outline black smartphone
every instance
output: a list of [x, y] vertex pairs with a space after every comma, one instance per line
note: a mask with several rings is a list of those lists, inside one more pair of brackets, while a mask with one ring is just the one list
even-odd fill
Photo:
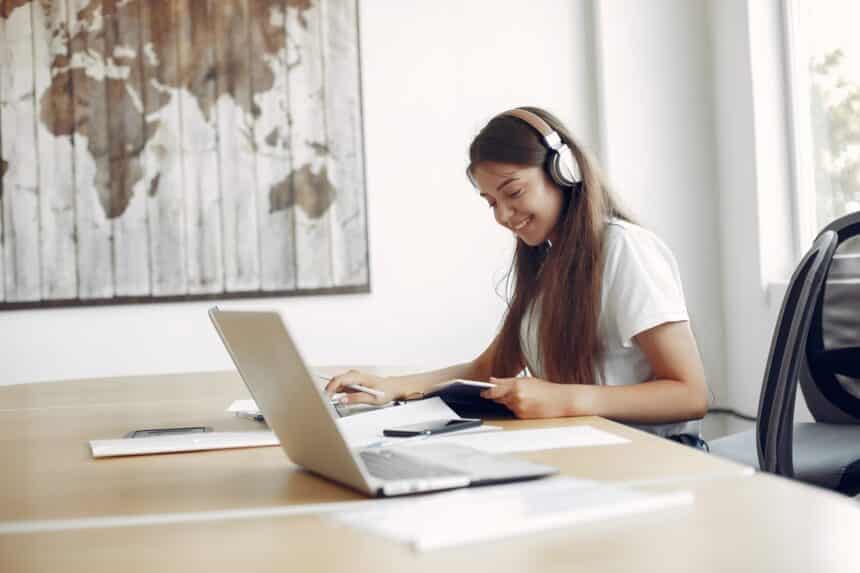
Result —
[[157, 428], [136, 430], [128, 433], [126, 437], [131, 438], [136, 438], [170, 435], [193, 433], [203, 433], [211, 431], [211, 427], [199, 426], [194, 426], [192, 427]]
[[391, 437], [405, 437], [423, 435], [429, 435], [443, 433], [479, 426], [483, 423], [481, 419], [444, 419], [401, 426], [383, 430], [383, 435]]

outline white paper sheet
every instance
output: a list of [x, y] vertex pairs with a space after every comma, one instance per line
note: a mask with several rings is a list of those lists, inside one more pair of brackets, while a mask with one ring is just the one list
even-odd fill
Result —
[[[239, 415], [248, 417], [262, 414], [253, 398], [243, 400], [234, 400], [225, 411]], [[360, 404], [356, 404], [342, 405], [337, 408], [340, 415], [345, 417], [394, 406], [394, 402], [382, 405]]]
[[[278, 445], [279, 441], [271, 431], [249, 431], [245, 432], [210, 432], [198, 434], [184, 434], [143, 438], [104, 440], [90, 440], [90, 446], [93, 457], [106, 457], [246, 447]], [[383, 408], [336, 420], [350, 447], [407, 445], [428, 439], [423, 436], [417, 438], [388, 438], [382, 435], [383, 429], [402, 425], [459, 417], [440, 398], [432, 398], [397, 406]], [[226, 411], [244, 414], [260, 413], [253, 400], [236, 400]], [[502, 428], [485, 425], [460, 431], [455, 434], [496, 431]]]
[[[590, 426], [581, 426], [558, 428], [526, 430], [511, 430], [500, 433], [486, 434], [493, 429], [498, 431], [499, 427], [485, 425], [477, 428], [427, 438], [411, 439], [383, 439], [382, 430], [388, 427], [458, 417], [455, 412], [438, 397], [363, 413], [359, 416], [340, 418], [338, 422], [351, 447], [360, 447], [372, 444], [384, 446], [412, 443], [423, 440], [446, 441], [472, 447], [490, 453], [507, 453], [577, 447], [600, 446], [628, 443], [629, 440]], [[226, 410], [232, 412], [259, 413], [254, 400], [237, 400]]]
[[[410, 438], [387, 438], [382, 434], [383, 429], [404, 425], [447, 419], [460, 418], [453, 410], [438, 397], [413, 402], [338, 419], [337, 422], [350, 447], [363, 447], [371, 445], [386, 446], [411, 443], [418, 441], [424, 442], [430, 439], [437, 439], [442, 436]], [[456, 435], [482, 433], [501, 429], [497, 427], [483, 425], [476, 428], [462, 430], [445, 435]]]
[[260, 414], [261, 413], [256, 403], [253, 399], [246, 399], [244, 400], [237, 400], [233, 401], [226, 411], [233, 413]]
[[419, 551], [519, 535], [619, 516], [674, 507], [692, 503], [692, 492], [646, 493], [627, 488], [562, 477], [529, 482], [499, 486], [474, 488], [404, 500], [400, 503], [383, 505], [377, 508], [341, 512], [332, 517], [338, 522], [408, 544]]
[[89, 442], [91, 452], [94, 458], [126, 456], [184, 452], [223, 449], [271, 446], [279, 446], [279, 439], [270, 431], [244, 431], [242, 432], [217, 432], [195, 433], [134, 438], [95, 440]]
[[505, 453], [589, 446], [601, 446], [627, 443], [629, 440], [590, 426], [575, 426], [558, 428], [523, 430], [511, 430], [490, 434], [458, 435], [460, 434], [440, 435], [435, 439], [468, 446], [490, 453]]

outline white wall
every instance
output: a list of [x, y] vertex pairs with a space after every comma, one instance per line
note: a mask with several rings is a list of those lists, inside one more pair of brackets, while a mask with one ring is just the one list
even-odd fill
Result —
[[704, 1], [676, 0], [599, 0], [597, 7], [597, 45], [601, 66], [600, 97], [603, 148], [610, 181], [643, 224], [658, 233], [673, 250], [680, 267], [691, 318], [715, 402], [724, 406], [726, 399], [719, 205], [717, 198], [717, 151], [713, 112], [713, 73], [708, 6]]
[[[495, 225], [483, 202], [474, 196], [465, 178], [466, 148], [471, 138], [492, 114], [515, 105], [534, 104], [555, 110], [588, 145], [597, 142], [589, 28], [588, 1], [531, 0], [527, 11], [519, 0], [422, 1], [374, 0], [360, 2], [360, 14], [372, 293], [368, 294], [274, 299], [229, 304], [244, 307], [278, 307], [284, 311], [309, 361], [316, 363], [416, 365], [439, 365], [472, 358], [491, 339], [504, 307], [493, 289], [508, 263], [512, 238]], [[206, 318], [207, 303], [163, 304], [0, 312], [0, 384], [85, 377], [221, 369], [232, 367]]]
[[[492, 338], [504, 308], [494, 289], [509, 262], [512, 238], [495, 225], [483, 202], [475, 197], [463, 174], [468, 142], [495, 112], [517, 105], [532, 104], [550, 108], [567, 121], [578, 138], [606, 158], [613, 185], [644, 223], [665, 238], [679, 260], [691, 314], [712, 389], [720, 402], [724, 389], [721, 261], [717, 202], [715, 130], [712, 114], [712, 72], [707, 5], [704, 1], [674, 0], [577, 0], [532, 0], [527, 11], [520, 0], [420, 1], [374, 0], [360, 2], [360, 14], [372, 293], [368, 294], [274, 299], [225, 304], [244, 307], [278, 307], [284, 311], [309, 361], [319, 364], [441, 365], [472, 358]], [[205, 302], [0, 312], [1, 384], [57, 379], [230, 368], [229, 360], [207, 322]]]
[[[727, 402], [734, 408], [755, 415], [772, 334], [787, 279], [798, 258], [792, 247], [795, 243], [791, 211], [791, 181], [788, 148], [789, 134], [782, 45], [782, 16], [779, 0], [720, 0], [711, 2], [710, 8], [713, 33], [719, 168], [719, 189], [723, 258], [723, 285], [725, 300]], [[797, 420], [810, 420], [801, 394], [797, 394]], [[746, 426], [733, 420], [730, 429]]]

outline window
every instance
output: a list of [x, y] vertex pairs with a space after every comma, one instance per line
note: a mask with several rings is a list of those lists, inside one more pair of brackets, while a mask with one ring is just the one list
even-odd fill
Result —
[[[784, 0], [787, 73], [791, 105], [793, 158], [795, 189], [795, 214], [799, 251], [805, 250], [819, 230], [833, 220], [848, 213], [860, 210], [860, 30], [860, 4], [843, 0]], [[860, 255], [860, 241], [853, 241], [839, 251]]]

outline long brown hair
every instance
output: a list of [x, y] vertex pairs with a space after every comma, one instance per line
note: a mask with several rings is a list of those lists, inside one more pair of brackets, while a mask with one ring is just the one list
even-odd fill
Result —
[[[538, 350], [541, 356], [542, 376], [552, 382], [593, 384], [603, 349], [598, 335], [603, 265], [603, 235], [609, 217], [631, 221], [611, 194], [595, 161], [574, 139], [566, 128], [555, 116], [540, 108], [523, 107], [541, 118], [553, 128], [572, 151], [582, 173], [582, 181], [574, 187], [563, 188], [564, 202], [557, 226], [557, 243], [532, 247], [518, 238], [512, 265], [506, 276], [508, 309], [500, 332], [492, 366], [493, 376], [513, 376], [525, 366], [520, 337], [520, 326], [526, 311], [533, 302], [540, 300], [540, 326], [538, 332]], [[492, 119], [476, 136], [469, 148], [469, 176], [480, 162], [488, 161], [529, 166], [546, 166], [548, 150], [536, 130], [518, 118], [502, 115]]]

